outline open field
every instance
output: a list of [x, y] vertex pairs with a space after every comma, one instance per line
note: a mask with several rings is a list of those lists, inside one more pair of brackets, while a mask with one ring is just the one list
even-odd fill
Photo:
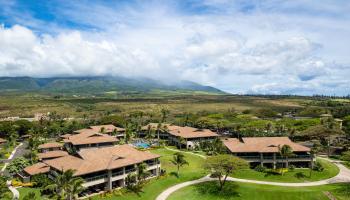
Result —
[[232, 95], [198, 95], [176, 96], [165, 97], [153, 96], [124, 98], [92, 97], [64, 97], [56, 98], [52, 96], [37, 94], [28, 94], [24, 95], [0, 95], [0, 117], [15, 116], [29, 117], [37, 113], [56, 112], [67, 116], [80, 117], [85, 115], [90, 116], [94, 116], [103, 115], [107, 113], [120, 113], [141, 110], [148, 112], [154, 112], [158, 110], [162, 107], [169, 109], [173, 114], [187, 112], [196, 112], [204, 110], [214, 112], [226, 111], [230, 109], [234, 109], [238, 111], [242, 111], [248, 109], [271, 108], [279, 109], [292, 108], [300, 108], [305, 103], [305, 99], [291, 98], [287, 98], [273, 99], [262, 97], [236, 96]]
[[281, 200], [279, 199], [288, 200], [326, 200], [330, 199], [325, 195], [325, 192], [330, 192], [332, 196], [339, 200], [346, 200], [350, 199], [350, 196], [349, 196], [341, 190], [345, 185], [336, 184], [314, 187], [293, 188], [287, 187], [270, 186], [242, 183], [238, 183], [228, 182], [224, 189], [223, 195], [211, 189], [216, 187], [216, 182], [207, 182], [209, 183], [204, 183], [187, 187], [177, 191], [170, 196], [167, 200], [184, 200], [182, 199], [191, 200], [244, 200]]

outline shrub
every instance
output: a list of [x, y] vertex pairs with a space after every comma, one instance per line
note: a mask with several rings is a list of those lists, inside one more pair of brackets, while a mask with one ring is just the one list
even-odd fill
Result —
[[266, 171], [266, 167], [259, 165], [257, 165], [254, 169], [255, 171], [260, 172], [265, 172]]
[[10, 174], [15, 174], [22, 171], [24, 168], [30, 165], [29, 161], [23, 157], [18, 157], [16, 158], [10, 162], [10, 163], [7, 168]]
[[318, 171], [321, 172], [325, 169], [324, 168], [320, 162], [316, 162], [313, 168], [314, 171]]
[[296, 169], [295, 165], [289, 165], [289, 169], [290, 171], [294, 171], [295, 167]]
[[299, 179], [307, 177], [306, 176], [303, 172], [299, 172], [295, 174], [295, 177]]
[[348, 161], [350, 161], [350, 151], [345, 151], [347, 152], [343, 152], [341, 158], [341, 160]]
[[31, 177], [31, 181], [35, 183], [34, 186], [37, 187], [47, 187], [45, 186], [49, 185], [53, 183], [53, 181], [47, 177], [47, 175], [43, 174], [37, 174], [39, 175], [35, 175]]

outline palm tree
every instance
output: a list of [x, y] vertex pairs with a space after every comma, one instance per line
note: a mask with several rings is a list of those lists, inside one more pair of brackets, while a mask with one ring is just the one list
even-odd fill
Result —
[[142, 181], [146, 179], [146, 178], [149, 174], [149, 172], [147, 170], [147, 165], [146, 163], [142, 163], [138, 165], [137, 168], [137, 176], [138, 180]]
[[289, 133], [289, 137], [290, 137], [292, 141], [294, 141], [294, 137], [296, 133], [296, 129], [295, 128], [291, 128], [293, 129], [290, 129]]
[[164, 123], [166, 121], [167, 115], [171, 112], [167, 109], [163, 108], [161, 110], [161, 118], [162, 118], [161, 122]]
[[286, 168], [288, 168], [288, 157], [292, 156], [293, 155], [293, 151], [291, 147], [288, 145], [283, 145], [281, 148], [279, 145], [279, 151], [282, 157], [283, 159], [283, 157], [286, 158]]
[[76, 178], [78, 179], [74, 179], [70, 184], [70, 186], [68, 190], [69, 198], [69, 200], [73, 200], [74, 198], [74, 200], [78, 199], [78, 195], [85, 189], [82, 185], [84, 182], [84, 180], [80, 178]]
[[180, 167], [182, 167], [184, 165], [189, 165], [189, 164], [185, 159], [185, 158], [184, 154], [183, 154], [179, 152], [175, 153], [173, 156], [173, 160], [171, 160], [172, 163], [177, 166], [177, 177], [179, 177], [179, 171]]
[[46, 186], [45, 190], [46, 189], [51, 190], [56, 192], [59, 198], [60, 199], [64, 199], [68, 200], [77, 199], [77, 195], [84, 190], [82, 185], [84, 181], [82, 178], [78, 177], [74, 177], [74, 175], [75, 171], [70, 169], [68, 170], [63, 172], [63, 173], [56, 176], [53, 184]]
[[160, 131], [162, 127], [162, 123], [158, 123], [157, 126], [157, 138], [158, 146], [160, 146]]
[[147, 128], [146, 136], [145, 137], [148, 141], [150, 144], [151, 139], [155, 138], [154, 137], [154, 131], [151, 126], [152, 125], [148, 125]]
[[129, 142], [134, 136], [132, 124], [127, 124], [126, 126], [124, 138], [126, 144], [130, 143]]
[[[179, 148], [182, 149], [182, 145], [185, 144], [186, 144], [186, 140], [182, 137], [179, 137]], [[187, 148], [187, 145], [186, 146]]]

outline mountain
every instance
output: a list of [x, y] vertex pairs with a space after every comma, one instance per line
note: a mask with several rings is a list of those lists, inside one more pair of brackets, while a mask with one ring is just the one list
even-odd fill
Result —
[[131, 93], [139, 93], [143, 94], [152, 93], [173, 94], [186, 93], [190, 94], [195, 93], [222, 94], [226, 94], [222, 91], [211, 86], [205, 86], [189, 81], [167, 82], [144, 78], [109, 77], [62, 77], [44, 78], [22, 77], [0, 77], [0, 92], [35, 92], [52, 93], [85, 94], [103, 94], [120, 93], [124, 94]]

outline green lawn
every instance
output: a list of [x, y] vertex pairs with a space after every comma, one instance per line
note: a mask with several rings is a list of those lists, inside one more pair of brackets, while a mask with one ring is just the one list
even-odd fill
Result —
[[[204, 161], [204, 159], [194, 155], [189, 154], [185, 154], [185, 158], [189, 163], [188, 167], [187, 164], [180, 169], [180, 177], [178, 178], [173, 175], [172, 176], [172, 172], [176, 172], [176, 168], [171, 162], [172, 157], [175, 152], [163, 148], [152, 150], [152, 152], [161, 155], [161, 161], [162, 169], [166, 170], [167, 174], [166, 176], [155, 179], [150, 180], [143, 189], [143, 193], [138, 196], [136, 194], [132, 193], [123, 192], [123, 196], [115, 196], [104, 198], [102, 199], [106, 199], [131, 200], [137, 199], [144, 200], [154, 200], [162, 191], [171, 186], [183, 182], [200, 178], [206, 175], [205, 171], [201, 168]], [[31, 191], [39, 193], [39, 189], [31, 188], [20, 188], [19, 190], [21, 198]], [[102, 198], [98, 195], [91, 199], [100, 199]]]
[[18, 188], [18, 190], [20, 194], [20, 200], [24, 198], [24, 196], [31, 192], [35, 192], [36, 193], [36, 197], [38, 198], [32, 200], [37, 200], [41, 199], [40, 193], [40, 189], [35, 188], [23, 187], [22, 188]]
[[[232, 175], [233, 177], [245, 179], [258, 180], [264, 181], [281, 182], [308, 182], [321, 180], [330, 178], [336, 176], [339, 172], [339, 170], [337, 166], [325, 160], [319, 159], [317, 160], [323, 164], [324, 170], [321, 172], [316, 171], [312, 171], [312, 173], [311, 177], [309, 177], [310, 171], [309, 169], [296, 169], [293, 171], [286, 172], [283, 176], [281, 175], [265, 174], [267, 173], [258, 172], [253, 169], [242, 170], [238, 171]], [[303, 172], [302, 173], [307, 176], [303, 178], [298, 178], [294, 175], [299, 172]]]
[[[204, 161], [204, 159], [194, 155], [189, 154], [185, 154], [185, 157], [189, 164], [190, 165], [180, 168], [180, 177], [178, 178], [171, 174], [171, 172], [175, 172], [176, 168], [170, 161], [174, 152], [164, 149], [156, 149], [151, 152], [161, 155], [161, 161], [162, 169], [166, 169], [167, 173], [167, 176], [152, 180], [144, 187], [143, 192], [140, 196], [132, 193], [128, 193], [121, 196], [106, 198], [103, 199], [133, 200], [136, 199], [149, 200], [153, 200], [164, 190], [173, 185], [183, 182], [200, 178], [206, 175], [205, 171], [203, 171], [201, 166]], [[101, 199], [97, 195], [94, 199]]]
[[305, 187], [301, 188], [272, 186], [262, 185], [243, 183], [238, 183], [230, 182], [226, 183], [224, 190], [220, 193], [216, 192], [217, 184], [218, 183], [214, 182], [201, 183], [203, 184], [194, 185], [184, 188], [173, 193], [167, 200], [237, 200], [281, 200], [279, 199], [288, 200], [328, 200], [327, 196], [323, 193], [328, 191], [335, 197], [340, 200], [349, 200], [350, 198], [349, 193], [345, 193], [340, 189], [344, 188], [344, 185], [338, 184], [329, 185], [314, 187]]

